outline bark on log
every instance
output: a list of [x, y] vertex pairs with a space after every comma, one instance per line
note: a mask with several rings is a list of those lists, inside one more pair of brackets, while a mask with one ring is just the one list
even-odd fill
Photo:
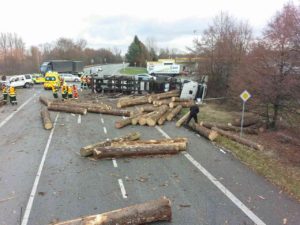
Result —
[[148, 102], [151, 103], [155, 100], [158, 100], [163, 98], [161, 97], [169, 98], [175, 96], [179, 96], [180, 92], [179, 90], [173, 90], [175, 91], [171, 91], [157, 94], [153, 94], [148, 97]]
[[144, 116], [139, 117], [138, 121], [139, 125], [146, 125], [147, 123], [147, 119], [148, 117], [153, 115], [157, 113], [157, 111], [154, 111], [147, 114], [142, 115]]
[[190, 111], [188, 112], [183, 116], [176, 122], [176, 127], [180, 127], [188, 118], [190, 114]]
[[170, 108], [174, 108], [178, 106], [179, 105], [180, 105], [184, 108], [188, 108], [192, 106], [196, 105], [194, 101], [183, 101], [181, 102], [170, 102], [169, 105]]
[[175, 138], [173, 139], [168, 139], [150, 140], [146, 140], [128, 141], [116, 142], [111, 144], [111, 146], [119, 147], [132, 145], [137, 146], [143, 145], [147, 145], [152, 144], [150, 145], [161, 144], [177, 145], [179, 151], [183, 151], [187, 149], [187, 138]]
[[165, 197], [162, 197], [159, 199], [145, 202], [145, 203], [133, 205], [128, 207], [119, 209], [112, 211], [100, 214], [82, 217], [75, 219], [67, 221], [57, 223], [53, 223], [50, 225], [117, 225], [115, 224], [122, 225], [135, 225], [146, 224], [159, 221], [171, 221], [172, 217], [171, 205], [171, 201]]
[[41, 95], [39, 98], [39, 101], [44, 104], [44, 105], [48, 107], [49, 105], [50, 107], [51, 101], [45, 96]]
[[129, 140], [131, 141], [138, 140], [140, 137], [140, 133], [136, 132], [133, 132], [126, 135], [122, 136], [118, 138], [115, 138], [111, 140], [106, 141], [102, 141], [94, 144], [83, 147], [80, 150], [80, 155], [84, 157], [85, 157], [89, 156], [93, 154], [93, 149], [98, 146], [108, 146], [115, 142], [120, 142]]
[[117, 108], [121, 108], [130, 106], [144, 104], [148, 103], [148, 98], [146, 97], [139, 97], [139, 98], [124, 100], [126, 101], [118, 101], [117, 106]]
[[292, 137], [282, 133], [278, 133], [276, 134], [278, 138], [278, 140], [282, 143], [287, 143], [295, 145], [300, 146], [300, 141]]
[[171, 100], [173, 102], [184, 102], [191, 101], [191, 99], [183, 99], [179, 97], [172, 97]]
[[169, 114], [168, 112], [167, 119], [169, 121], [170, 121], [181, 111], [182, 107], [183, 106], [180, 105], [176, 106], [176, 108], [170, 110], [172, 110]]
[[167, 120], [167, 116], [172, 112], [172, 109], [168, 109], [159, 119], [157, 122], [159, 125], [163, 125], [166, 120]]
[[[200, 125], [205, 127], [209, 129], [213, 128], [211, 127], [216, 127], [223, 130], [228, 131], [240, 132], [241, 129], [238, 127], [230, 126], [225, 124], [213, 123], [205, 122], [201, 121], [200, 124]], [[256, 134], [256, 135], [258, 134], [258, 130], [257, 129], [247, 128], [243, 128], [243, 132], [249, 134]]]
[[118, 129], [126, 126], [132, 124], [132, 120], [135, 118], [136, 118], [141, 115], [144, 115], [141, 113], [137, 114], [136, 114], [128, 118], [121, 120], [116, 121], [115, 123], [115, 127], [118, 128]]
[[168, 98], [168, 99], [161, 100], [157, 100], [153, 101], [153, 105], [155, 106], [168, 105], [169, 105], [169, 104], [171, 101], [172, 100]]
[[107, 114], [111, 115], [120, 116], [126, 116], [126, 117], [130, 116], [130, 111], [126, 110], [114, 109], [107, 109], [99, 107], [88, 107], [87, 110], [88, 112], [97, 113]]
[[89, 110], [93, 111], [93, 108], [98, 109], [108, 110], [112, 109], [112, 107], [102, 103], [102, 104], [89, 103], [81, 102], [77, 102], [68, 100], [66, 101], [55, 101], [51, 102], [51, 105], [62, 105], [66, 106], [75, 107], [86, 108], [88, 111], [90, 107], [91, 109]]
[[258, 150], [262, 150], [264, 149], [263, 146], [254, 142], [244, 138], [238, 136], [230, 133], [221, 129], [214, 127], [213, 126], [212, 130], [216, 131], [220, 134], [226, 137], [239, 143], [247, 146]]
[[148, 106], [144, 106], [140, 108], [140, 111], [143, 112], [152, 112], [157, 110], [158, 108], [158, 107], [151, 105], [146, 105]]
[[48, 105], [48, 110], [55, 111], [60, 111], [70, 113], [85, 115], [87, 113], [87, 109], [79, 107], [70, 106], [58, 105], [52, 105], [51, 103], [49, 107]]
[[43, 107], [41, 111], [41, 115], [43, 123], [45, 129], [48, 130], [53, 128], [53, 123], [52, 123], [49, 111], [47, 110], [48, 109]]
[[150, 126], [155, 126], [160, 117], [165, 113], [166, 113], [169, 108], [167, 105], [164, 105], [160, 107], [159, 108], [158, 112], [157, 110], [156, 113], [148, 117], [147, 116], [146, 122], [147, 120], [147, 125]]
[[195, 123], [193, 123], [189, 125], [189, 127], [198, 133], [202, 136], [212, 141], [213, 141], [218, 137], [218, 133], [216, 131], [212, 130], [209, 129], [205, 127]]
[[[254, 117], [245, 117], [243, 123], [243, 127], [247, 127], [255, 124], [259, 122], [259, 119]], [[236, 118], [232, 121], [231, 125], [234, 126], [240, 127], [241, 125], [241, 118]]]

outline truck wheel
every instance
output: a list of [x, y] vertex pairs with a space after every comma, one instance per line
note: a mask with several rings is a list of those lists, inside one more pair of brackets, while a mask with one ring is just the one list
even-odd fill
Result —
[[31, 87], [30, 86], [30, 84], [29, 83], [25, 83], [24, 87], [27, 88]]
[[100, 87], [96, 87], [96, 89], [95, 89], [97, 93], [101, 93], [102, 92], [102, 88]]

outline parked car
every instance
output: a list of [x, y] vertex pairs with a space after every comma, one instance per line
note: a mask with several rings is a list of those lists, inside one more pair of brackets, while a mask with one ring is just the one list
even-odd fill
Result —
[[32, 79], [35, 85], [36, 84], [41, 84], [45, 82], [45, 79], [43, 75], [41, 74], [34, 74], [32, 75]]
[[60, 73], [60, 77], [64, 79], [64, 81], [71, 82], [80, 82], [80, 78], [77, 76], [71, 74], [65, 73]]
[[21, 87], [28, 88], [33, 86], [33, 82], [32, 77], [30, 74], [27, 74], [23, 75], [18, 75], [12, 76], [10, 77], [8, 82], [7, 85], [10, 86], [17, 87]]
[[145, 81], [152, 80], [150, 79], [156, 80], [156, 77], [153, 76], [148, 74], [139, 74], [135, 75], [135, 77], [136, 80], [141, 80]]

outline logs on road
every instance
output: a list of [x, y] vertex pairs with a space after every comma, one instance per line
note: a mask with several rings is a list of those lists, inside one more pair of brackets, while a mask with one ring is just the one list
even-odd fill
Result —
[[144, 104], [148, 103], [148, 98], [145, 96], [141, 97], [135, 98], [131, 98], [123, 100], [119, 100], [117, 104], [117, 108], [121, 108], [130, 106]]
[[140, 108], [140, 111], [143, 112], [150, 112], [155, 111], [159, 108], [153, 105], [146, 105], [148, 106], [144, 106]]
[[118, 138], [115, 138], [111, 140], [106, 141], [102, 141], [94, 144], [83, 147], [80, 150], [80, 155], [84, 157], [85, 157], [89, 156], [93, 154], [93, 149], [98, 146], [108, 146], [112, 144], [110, 143], [117, 142], [121, 142], [127, 140], [128, 140], [132, 141], [137, 140], [140, 138], [140, 134], [136, 132], [133, 132], [126, 135], [122, 136]]
[[183, 116], [176, 122], [176, 127], [180, 127], [188, 118], [190, 114], [190, 111], [188, 112]]
[[175, 97], [180, 95], [180, 90], [175, 90], [171, 91], [157, 94], [153, 94], [148, 97], [148, 102], [151, 103], [155, 100], [158, 100], [166, 98]]
[[180, 114], [180, 112], [182, 108], [181, 104], [180, 106], [179, 104], [178, 106], [175, 107], [177, 108], [171, 109], [171, 110], [168, 114], [166, 118], [167, 118], [168, 121], [171, 121], [179, 112]]
[[145, 156], [161, 155], [170, 154], [177, 154], [181, 151], [186, 150], [187, 144], [187, 140], [183, 138], [177, 139], [155, 140], [126, 142], [123, 144], [113, 144], [109, 146], [97, 147], [93, 149], [93, 155], [95, 159], [110, 158], [130, 157]]
[[205, 127], [195, 123], [191, 123], [189, 126], [190, 128], [198, 133], [202, 136], [212, 141], [213, 141], [218, 137], [218, 133], [216, 131], [212, 130], [209, 129]]
[[225, 131], [221, 129], [214, 127], [212, 127], [212, 131], [213, 130], [219, 133], [219, 134], [228, 138], [239, 143], [247, 146], [258, 150], [262, 150], [264, 149], [262, 145], [256, 143], [247, 139], [241, 137], [237, 135], [232, 134], [227, 131]]
[[85, 115], [87, 113], [87, 109], [79, 107], [60, 105], [56, 105], [50, 104], [50, 106], [48, 106], [48, 110], [55, 111], [60, 111], [70, 113]]
[[160, 199], [145, 202], [145, 203], [133, 205], [128, 207], [119, 209], [112, 211], [100, 214], [82, 217], [75, 219], [67, 221], [55, 223], [52, 223], [52, 225], [113, 225], [117, 225], [115, 224], [124, 225], [135, 225], [146, 224], [159, 221], [171, 221], [172, 217], [171, 205], [171, 201], [165, 197], [158, 198]]
[[88, 107], [87, 110], [88, 112], [97, 113], [113, 115], [118, 116], [126, 116], [126, 117], [130, 116], [130, 111], [126, 110], [115, 109], [111, 108], [112, 109], [107, 109], [99, 107]]
[[[230, 125], [224, 124], [214, 123], [204, 122], [202, 121], [201, 120], [200, 125], [205, 127], [209, 129], [213, 128], [211, 127], [216, 127], [223, 130], [228, 131], [240, 132], [240, 127], [228, 126]], [[250, 128], [251, 127], [247, 128], [243, 128], [243, 133], [252, 134], [256, 134], [256, 135], [258, 134], [258, 130], [256, 129]]]
[[150, 116], [155, 115], [157, 111], [154, 111], [143, 115], [140, 117], [139, 117], [138, 121], [139, 125], [146, 125], [147, 123], [147, 118]]
[[131, 116], [125, 119], [120, 120], [116, 121], [115, 122], [115, 128], [122, 128], [128, 125], [131, 125], [132, 124], [132, 120], [135, 119], [136, 119], [136, 124], [138, 120], [137, 118], [142, 115], [144, 114], [140, 112], [135, 114], [134, 114]]
[[51, 102], [46, 96], [40, 95], [39, 100], [40, 102], [44, 104], [44, 105], [48, 107], [49, 105], [50, 107]]
[[179, 97], [173, 97], [172, 96], [171, 101], [176, 102], [186, 102], [192, 100], [190, 99], [183, 99]]
[[174, 108], [179, 105], [180, 105], [184, 108], [188, 108], [192, 106], [196, 105], [194, 101], [191, 100], [189, 101], [174, 102], [170, 102], [169, 105], [170, 108]]
[[166, 99], [162, 100], [157, 100], [153, 101], [153, 105], [155, 106], [168, 105], [169, 105], [169, 104], [171, 101], [171, 99]]
[[53, 124], [51, 120], [50, 114], [47, 108], [43, 107], [41, 111], [41, 115], [44, 127], [47, 130], [49, 130], [53, 128]]
[[[252, 126], [253, 125], [259, 122], [259, 119], [255, 117], [244, 117], [243, 126], [244, 127]], [[241, 125], [241, 118], [235, 118], [231, 123], [232, 126], [235, 126], [240, 127]]]
[[161, 116], [157, 122], [159, 125], [163, 125], [166, 120], [167, 120], [167, 116], [172, 112], [172, 109], [167, 110], [162, 116]]
[[163, 115], [164, 114], [168, 111], [169, 107], [166, 105], [164, 105], [160, 107], [159, 108], [154, 114], [147, 117], [146, 121], [148, 126], [155, 126], [157, 122]]

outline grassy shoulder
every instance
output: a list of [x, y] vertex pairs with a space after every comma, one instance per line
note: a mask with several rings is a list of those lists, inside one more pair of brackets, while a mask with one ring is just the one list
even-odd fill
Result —
[[127, 67], [123, 69], [122, 68], [119, 72], [122, 74], [127, 75], [134, 75], [138, 74], [147, 73], [147, 72], [146, 68], [140, 67]]

